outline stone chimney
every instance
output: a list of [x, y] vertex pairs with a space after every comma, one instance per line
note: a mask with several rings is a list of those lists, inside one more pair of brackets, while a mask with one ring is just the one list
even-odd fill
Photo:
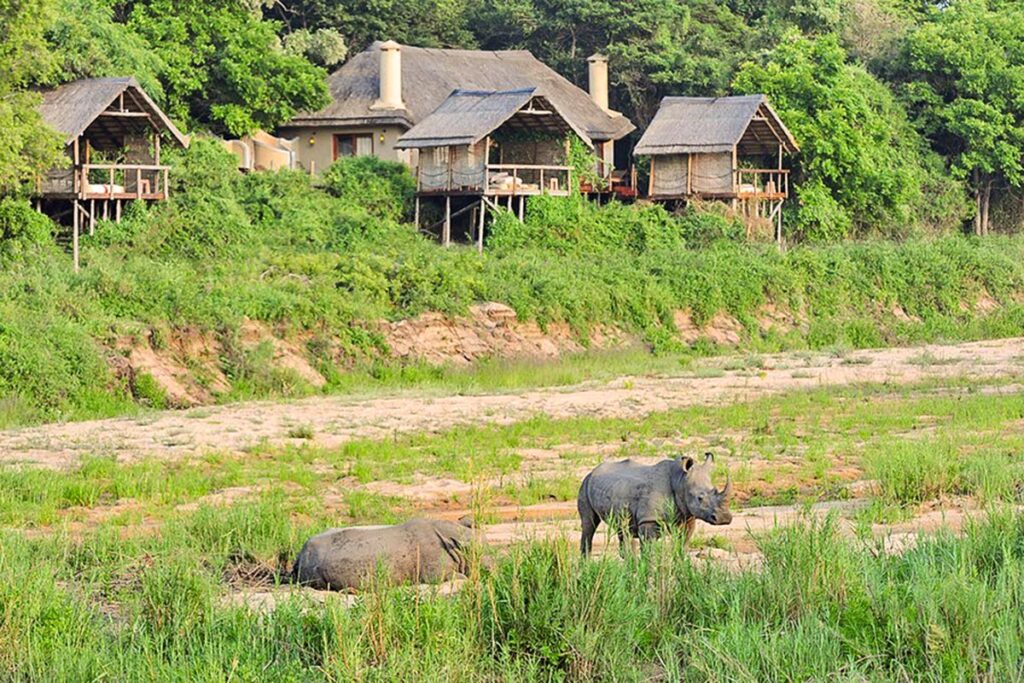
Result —
[[609, 111], [608, 66], [608, 61], [606, 56], [598, 53], [588, 57], [589, 92], [592, 99], [603, 111]]
[[401, 46], [392, 40], [380, 44], [379, 85], [379, 99], [372, 105], [372, 109], [404, 109], [405, 107], [402, 97]]

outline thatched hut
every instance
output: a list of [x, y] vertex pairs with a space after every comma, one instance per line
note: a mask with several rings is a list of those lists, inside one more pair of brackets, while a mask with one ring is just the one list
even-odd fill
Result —
[[535, 87], [503, 91], [455, 90], [443, 101], [438, 108], [397, 140], [396, 148], [417, 151], [419, 160], [417, 171], [417, 224], [421, 197], [443, 197], [446, 204], [442, 241], [447, 244], [450, 239], [452, 197], [468, 198], [460, 211], [475, 210], [478, 244], [482, 239], [485, 207], [496, 208], [503, 199], [508, 209], [513, 211], [518, 201], [518, 214], [522, 219], [526, 196], [543, 194], [566, 195], [573, 189], [573, 172], [567, 161], [568, 136], [575, 135], [588, 146], [594, 146], [591, 138], [570, 119], [555, 102], [540, 94]]
[[72, 227], [76, 267], [79, 225], [87, 224], [91, 235], [97, 217], [120, 219], [123, 202], [132, 201], [161, 201], [168, 196], [168, 167], [161, 164], [161, 141], [185, 147], [189, 141], [145, 92], [134, 78], [94, 78], [74, 81], [43, 93], [39, 111], [44, 122], [64, 136], [66, 162], [39, 180], [35, 194], [38, 208], [59, 220], [69, 217]]
[[717, 98], [667, 97], [663, 99], [656, 115], [634, 149], [634, 155], [650, 157], [649, 198], [658, 201], [705, 199], [745, 202], [750, 214], [781, 221], [781, 204], [789, 195], [789, 172], [784, 163], [785, 156], [799, 151], [798, 144], [763, 94]]

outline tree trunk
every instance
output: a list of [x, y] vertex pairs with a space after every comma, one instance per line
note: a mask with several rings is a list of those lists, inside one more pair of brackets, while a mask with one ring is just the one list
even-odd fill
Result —
[[994, 181], [990, 178], [986, 178], [984, 185], [982, 224], [982, 235], [989, 235], [990, 215], [990, 203], [993, 183]]
[[975, 235], [982, 235], [982, 219], [983, 203], [980, 177], [980, 173], [978, 169], [972, 170], [972, 182], [975, 192], [976, 210], [974, 218], [974, 231]]

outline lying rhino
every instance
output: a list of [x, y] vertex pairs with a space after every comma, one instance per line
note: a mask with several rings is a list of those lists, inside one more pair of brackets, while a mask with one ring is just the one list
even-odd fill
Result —
[[629, 460], [603, 463], [586, 476], [581, 485], [578, 496], [578, 510], [582, 521], [581, 552], [586, 556], [590, 552], [595, 531], [600, 522], [621, 524], [618, 530], [620, 548], [624, 548], [626, 524], [632, 537], [639, 538], [642, 542], [659, 537], [665, 527], [686, 525], [686, 541], [692, 533], [697, 518], [714, 525], [730, 524], [732, 516], [727, 507], [731, 488], [731, 477], [722, 491], [715, 490], [710, 479], [713, 455], [707, 452], [704, 462], [699, 465], [690, 457], [662, 461], [649, 467]]
[[330, 529], [307, 540], [294, 561], [291, 578], [295, 583], [321, 590], [358, 589], [376, 574], [378, 565], [383, 566], [389, 579], [395, 583], [435, 583], [468, 572], [466, 550], [472, 535], [468, 519], [458, 523], [436, 520], [415, 519], [400, 525], [383, 527], [359, 527]]

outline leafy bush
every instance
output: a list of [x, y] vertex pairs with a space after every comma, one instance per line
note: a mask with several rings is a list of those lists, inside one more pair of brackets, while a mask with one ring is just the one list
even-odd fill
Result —
[[415, 191], [415, 182], [405, 164], [384, 161], [372, 156], [339, 157], [323, 175], [321, 182], [326, 191], [350, 205], [363, 208], [377, 218], [399, 221], [406, 217], [410, 201]]

